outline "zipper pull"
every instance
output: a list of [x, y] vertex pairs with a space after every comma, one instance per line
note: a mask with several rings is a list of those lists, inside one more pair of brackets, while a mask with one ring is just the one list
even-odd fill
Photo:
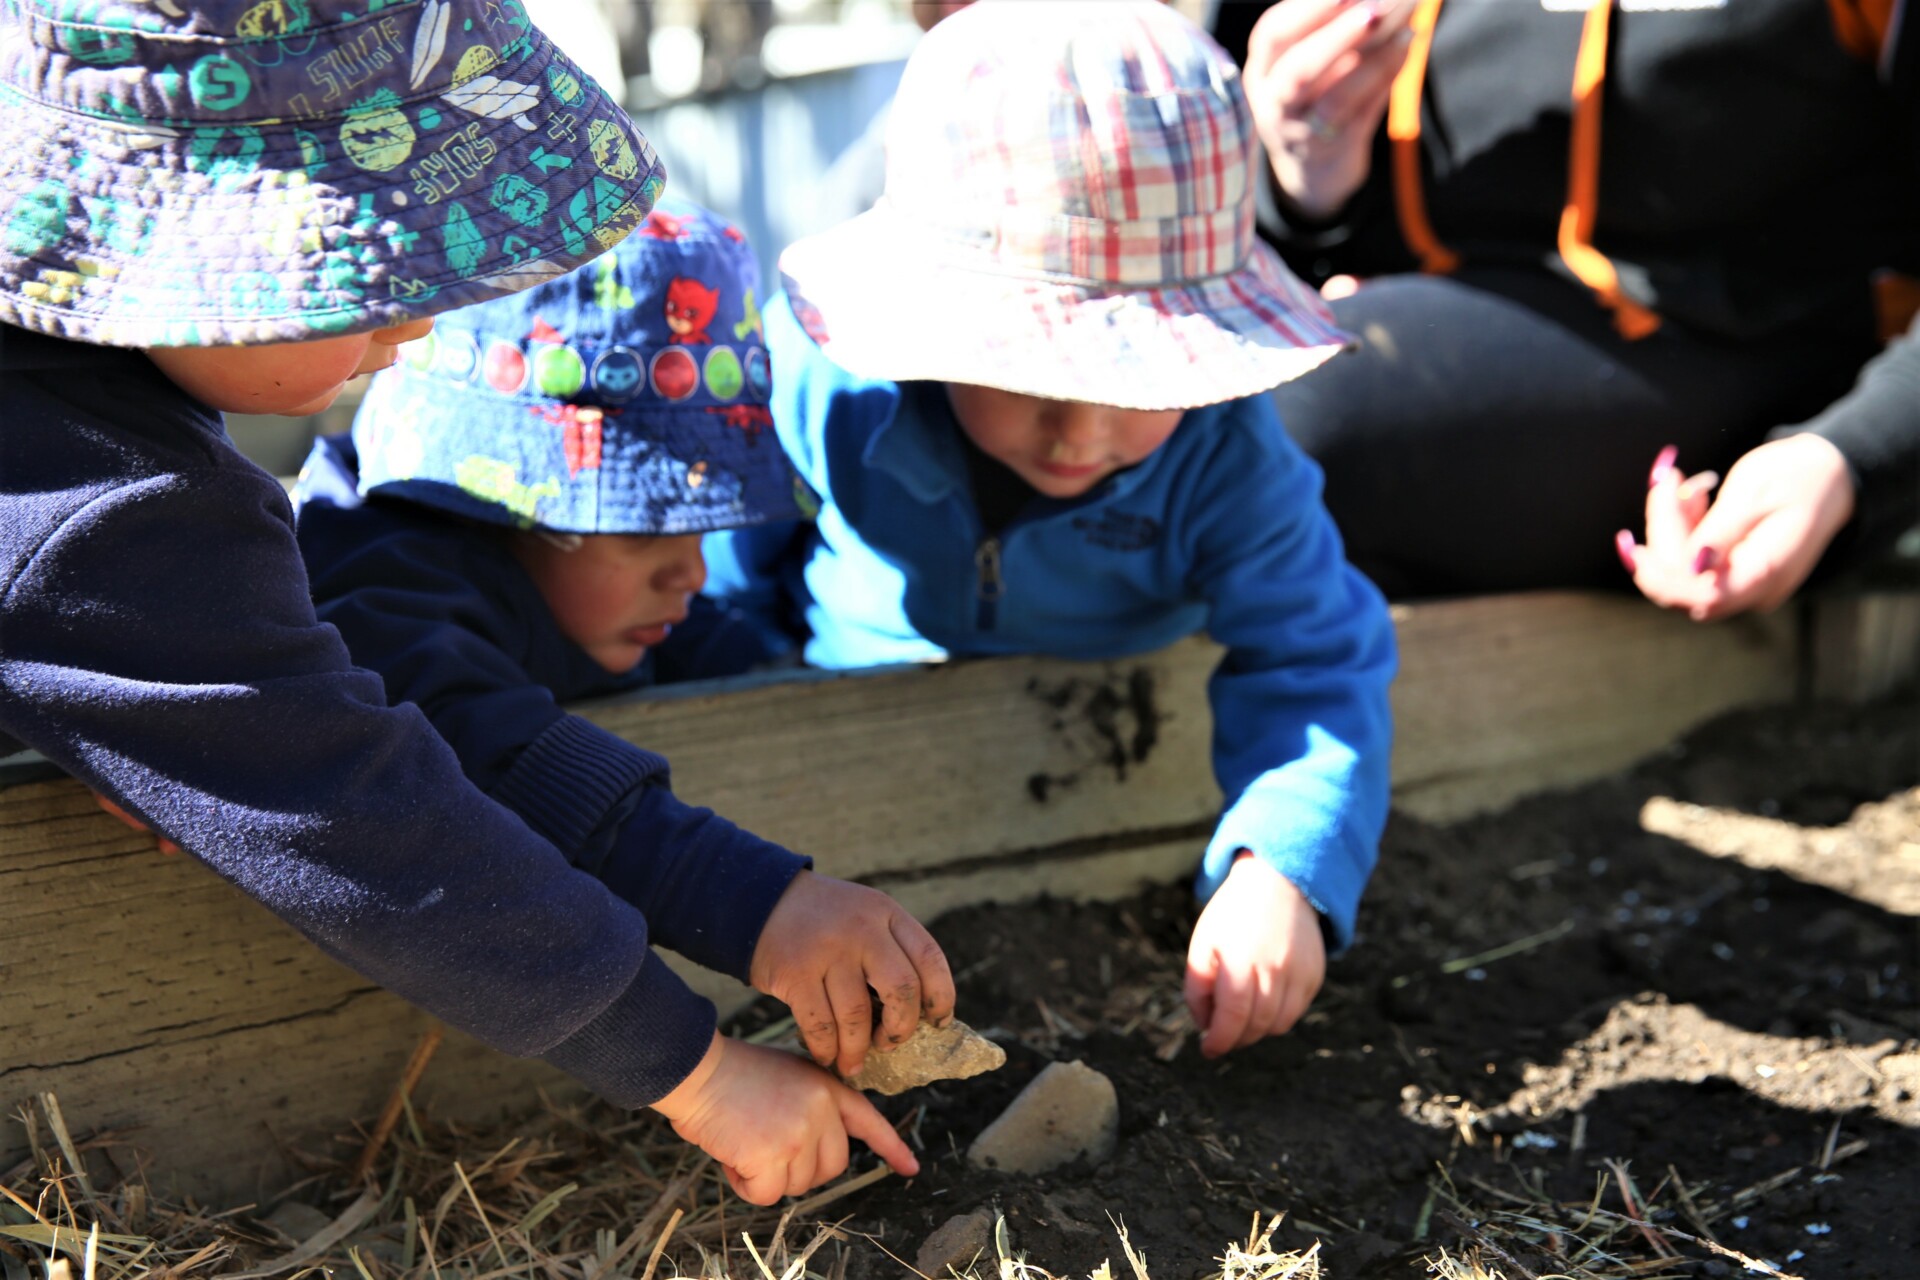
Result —
[[990, 536], [978, 545], [974, 558], [976, 570], [976, 626], [982, 630], [993, 630], [997, 624], [998, 604], [1004, 594], [1000, 539]]

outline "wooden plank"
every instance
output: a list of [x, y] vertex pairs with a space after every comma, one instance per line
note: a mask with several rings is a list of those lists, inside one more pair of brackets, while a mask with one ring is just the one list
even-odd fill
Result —
[[1865, 591], [1824, 596], [1813, 601], [1813, 692], [1816, 697], [1856, 704], [1878, 698], [1913, 682], [1920, 673], [1920, 591], [1910, 589]]
[[1703, 625], [1629, 597], [1579, 593], [1542, 593], [1478, 598], [1395, 609], [1403, 664], [1395, 690], [1394, 804], [1427, 821], [1444, 822], [1502, 807], [1532, 792], [1575, 784], [1605, 775], [1653, 752], [1702, 722], [1735, 708], [1790, 700], [1795, 694], [1799, 667], [1795, 622], [1786, 614]]
[[[1137, 659], [1088, 665], [1027, 658], [691, 690], [582, 708], [592, 719], [670, 756], [679, 793], [814, 856], [823, 872], [879, 883], [924, 917], [966, 903], [1034, 896], [1117, 897], [1191, 869], [1217, 814], [1204, 686], [1219, 651], [1197, 639]], [[80, 1128], [138, 1126], [158, 1181], [200, 1195], [247, 1195], [285, 1180], [273, 1141], [335, 1131], [379, 1108], [424, 1024], [422, 1015], [342, 969], [191, 859], [158, 856], [150, 839], [99, 813], [79, 785], [63, 780], [0, 789], [0, 1102], [52, 1088]], [[1439, 821], [1612, 770], [1722, 709], [1790, 696], [1795, 672], [1793, 628], [1777, 621], [1702, 628], [1625, 599], [1551, 595], [1448, 602], [1398, 611], [1404, 671], [1397, 685], [1396, 802]], [[469, 1119], [530, 1100], [533, 1087], [560, 1083], [554, 1072], [449, 1035], [420, 1091], [440, 1115]], [[705, 988], [723, 1007], [739, 1002], [744, 989], [704, 974]], [[21, 1134], [0, 1128], [0, 1169], [20, 1158]]]

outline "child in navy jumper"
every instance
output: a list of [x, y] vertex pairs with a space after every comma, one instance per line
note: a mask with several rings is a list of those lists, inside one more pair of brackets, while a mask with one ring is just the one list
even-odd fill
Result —
[[1204, 628], [1227, 650], [1212, 683], [1215, 768], [1228, 805], [1201, 863], [1202, 910], [1188, 954], [1186, 994], [1210, 1056], [1289, 1029], [1323, 981], [1326, 943], [1346, 945], [1385, 818], [1393, 635], [1382, 598], [1345, 560], [1313, 467], [1284, 436], [1267, 391], [1330, 357], [1343, 342], [1322, 305], [1254, 236], [1255, 139], [1235, 68], [1200, 31], [1161, 4], [980, 4], [940, 23], [912, 55], [893, 108], [885, 199], [872, 211], [787, 250], [781, 264], [788, 292], [767, 308], [779, 436], [823, 504], [816, 524], [741, 531], [712, 541], [713, 590], [753, 607], [786, 596], [808, 623], [807, 660], [835, 667], [1026, 651], [1100, 660], [1145, 652]]
[[77, 21], [63, 0], [10, 0], [0, 11], [0, 485], [0, 757], [30, 747], [227, 878], [336, 958], [457, 1027], [509, 1053], [543, 1057], [619, 1105], [654, 1107], [724, 1164], [742, 1194], [763, 1204], [831, 1177], [845, 1164], [850, 1133], [908, 1172], [914, 1157], [868, 1102], [807, 1062], [716, 1036], [713, 1010], [652, 953], [646, 915], [462, 776], [460, 762], [416, 707], [396, 707], [313, 612], [285, 493], [226, 438], [221, 411], [309, 414], [431, 328], [431, 315], [551, 279], [605, 252], [644, 220], [664, 181], [660, 162], [622, 112], [511, 6], [471, 0], [400, 0], [375, 8], [316, 0], [292, 16], [241, 0], [99, 0]]
[[671, 795], [666, 761], [560, 709], [561, 702], [631, 690], [654, 679], [656, 662], [680, 676], [735, 674], [759, 656], [751, 635], [701, 599], [703, 533], [799, 516], [813, 501], [767, 429], [769, 381], [753, 257], [740, 231], [695, 205], [666, 201], [635, 234], [586, 269], [450, 317], [373, 380], [350, 435], [318, 442], [296, 488], [297, 531], [320, 619], [338, 628], [355, 662], [382, 676], [390, 703], [418, 705], [457, 753], [470, 780], [648, 917], [653, 941], [786, 1000], [816, 1060], [856, 1072], [875, 1026], [867, 988], [882, 992], [881, 1035], [897, 1044], [927, 1015], [949, 1017], [954, 991], [939, 947], [920, 924], [879, 891], [813, 874], [803, 860]]

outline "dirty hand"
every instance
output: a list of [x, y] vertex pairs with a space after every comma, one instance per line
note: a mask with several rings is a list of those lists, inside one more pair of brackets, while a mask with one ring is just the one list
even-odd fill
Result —
[[1390, 90], [1411, 42], [1409, 0], [1282, 0], [1261, 15], [1250, 35], [1244, 82], [1257, 127], [1281, 191], [1305, 216], [1327, 218], [1344, 206], [1368, 176], [1374, 135], [1387, 109]]
[[753, 1204], [770, 1205], [787, 1195], [798, 1195], [845, 1172], [849, 1158], [849, 1136], [863, 1140], [900, 1175], [916, 1175], [920, 1166], [903, 1139], [865, 1097], [809, 1063], [789, 1053], [716, 1036], [706, 1054], [687, 1079], [652, 1107], [669, 1119], [676, 1133], [718, 1160], [736, 1194]]
[[1325, 976], [1326, 958], [1318, 914], [1296, 886], [1248, 852], [1242, 851], [1224, 882], [1203, 910], [1190, 940], [1184, 993], [1194, 1020], [1202, 1032], [1201, 1052], [1211, 1058], [1292, 1029], [1317, 994]]
[[926, 929], [884, 892], [802, 870], [777, 903], [761, 935], [750, 966], [750, 984], [788, 1004], [805, 1045], [815, 1060], [850, 1077], [859, 1070], [876, 1032], [871, 990], [879, 993], [882, 1013], [877, 1034], [883, 1048], [904, 1043], [923, 1018], [942, 1027], [954, 1016], [955, 987], [944, 953]]
[[1809, 432], [1765, 443], [1742, 456], [1730, 470], [1716, 500], [1708, 501], [1717, 478], [1707, 472], [1687, 478], [1674, 465], [1674, 450], [1663, 450], [1653, 467], [1646, 507], [1646, 545], [1636, 545], [1627, 530], [1616, 535], [1620, 556], [1642, 592], [1659, 606], [1686, 610], [1695, 621], [1711, 621], [1749, 610], [1768, 611], [1785, 602], [1805, 581], [1836, 534], [1854, 514], [1854, 481], [1844, 458], [1831, 442]]

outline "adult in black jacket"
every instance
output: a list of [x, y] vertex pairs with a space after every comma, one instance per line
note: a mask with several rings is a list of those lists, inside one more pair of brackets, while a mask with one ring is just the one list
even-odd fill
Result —
[[1911, 331], [1920, 255], [1920, 97], [1913, 92], [1920, 37], [1903, 0], [1289, 0], [1271, 6], [1225, 2], [1214, 32], [1240, 60], [1270, 163], [1261, 230], [1302, 274], [1321, 283], [1361, 350], [1275, 392], [1286, 426], [1327, 471], [1327, 499], [1356, 563], [1401, 597], [1621, 582], [1618, 554], [1648, 597], [1703, 619], [1780, 604], [1806, 580], [1882, 551], [1920, 516], [1920, 336]]

